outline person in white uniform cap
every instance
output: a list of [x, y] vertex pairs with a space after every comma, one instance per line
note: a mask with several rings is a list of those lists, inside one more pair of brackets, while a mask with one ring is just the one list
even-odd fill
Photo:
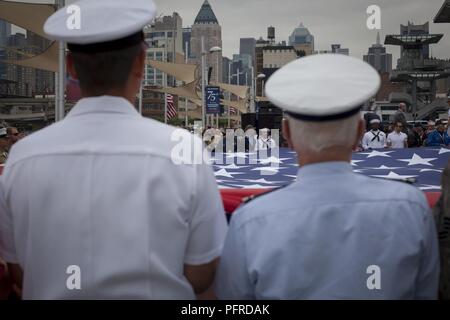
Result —
[[350, 162], [353, 148], [358, 145], [365, 128], [360, 112], [360, 107], [376, 93], [380, 85], [379, 75], [370, 65], [358, 59], [342, 55], [325, 54], [302, 58], [290, 63], [275, 73], [267, 83], [266, 92], [270, 100], [286, 112], [283, 124], [283, 133], [290, 146], [298, 153], [300, 167], [297, 181], [286, 187], [257, 198], [243, 206], [233, 215], [220, 262], [216, 284], [216, 294], [222, 299], [436, 299], [439, 273], [436, 229], [424, 194], [408, 184], [367, 177], [353, 172]]
[[[0, 254], [11, 266], [19, 283], [23, 271], [23, 298], [29, 299], [195, 299], [197, 294], [206, 290], [212, 283], [218, 258], [221, 252], [227, 227], [222, 204], [212, 169], [209, 165], [189, 163], [171, 153], [176, 143], [171, 140], [175, 130], [180, 130], [143, 117], [136, 110], [134, 104], [144, 71], [146, 52], [142, 29], [154, 20], [156, 9], [152, 0], [84, 0], [73, 3], [81, 8], [81, 30], [66, 29], [66, 7], [59, 10], [46, 21], [44, 29], [50, 39], [68, 43], [67, 69], [79, 82], [83, 98], [74, 107], [63, 121], [31, 135], [14, 146], [4, 173], [0, 202], [3, 207], [0, 211], [1, 238]], [[200, 140], [191, 136], [187, 131], [181, 131], [181, 135], [202, 145]]]
[[381, 149], [386, 147], [386, 134], [382, 131], [380, 129], [380, 125], [381, 121], [378, 119], [374, 119], [370, 121], [370, 127], [371, 127], [370, 131], [366, 132], [363, 137], [362, 142], [362, 146], [364, 150], [373, 149]]

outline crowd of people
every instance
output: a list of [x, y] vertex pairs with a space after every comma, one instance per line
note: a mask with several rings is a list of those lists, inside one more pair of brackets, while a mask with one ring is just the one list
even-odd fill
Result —
[[366, 123], [366, 132], [358, 149], [360, 150], [387, 148], [401, 149], [402, 148], [412, 148], [426, 146], [432, 147], [441, 146], [450, 146], [450, 140], [449, 131], [450, 133], [449, 121], [443, 119], [439, 119], [435, 121], [429, 120], [424, 126], [423, 122], [407, 122], [405, 117], [406, 107], [405, 103], [400, 103], [399, 108], [394, 117], [391, 123], [383, 124], [379, 116], [373, 112], [369, 112], [364, 115], [364, 119]]
[[[442, 212], [434, 219], [425, 195], [418, 189], [405, 183], [372, 178], [354, 173], [351, 165], [352, 153], [361, 143], [367, 125], [361, 117], [361, 106], [378, 92], [381, 82], [378, 72], [362, 60], [339, 54], [314, 55], [295, 60], [274, 73], [266, 84], [267, 98], [286, 112], [282, 130], [286, 142], [298, 155], [299, 172], [294, 183], [255, 198], [239, 207], [228, 225], [213, 169], [208, 163], [187, 163], [174, 150], [177, 143], [171, 139], [177, 129], [141, 116], [134, 106], [143, 78], [146, 54], [142, 29], [154, 19], [157, 10], [149, 0], [124, 1], [120, 0], [97, 1], [81, 0], [75, 4], [89, 13], [83, 17], [83, 29], [74, 31], [66, 28], [66, 8], [59, 9], [43, 26], [49, 39], [68, 43], [67, 72], [80, 83], [82, 98], [62, 121], [37, 132], [14, 144], [0, 179], [0, 256], [7, 265], [7, 279], [15, 285], [17, 294], [27, 299], [194, 299], [207, 292], [219, 299], [434, 299], [449, 296], [448, 270], [440, 270], [440, 265], [448, 267], [448, 198], [441, 199]], [[248, 136], [243, 130], [221, 149], [235, 152], [235, 141], [241, 140], [248, 150], [270, 148], [274, 142], [267, 129], [261, 131], [257, 139], [252, 127]], [[376, 137], [363, 139], [368, 147], [384, 138], [390, 147], [406, 145], [402, 120], [395, 121], [395, 130], [386, 137], [375, 132], [377, 121], [369, 120]], [[230, 134], [210, 128], [205, 133], [209, 148]], [[106, 7], [112, 23], [106, 25], [96, 15]], [[201, 139], [182, 131], [197, 146]], [[3, 142], [10, 136], [2, 130]]]

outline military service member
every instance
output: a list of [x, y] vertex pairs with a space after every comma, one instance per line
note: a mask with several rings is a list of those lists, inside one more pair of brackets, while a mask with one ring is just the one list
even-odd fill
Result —
[[438, 290], [439, 266], [438, 245], [434, 221], [424, 194], [417, 189], [404, 183], [370, 178], [353, 172], [351, 164], [352, 151], [358, 144], [366, 126], [360, 115], [360, 107], [377, 93], [381, 80], [376, 70], [362, 60], [342, 55], [324, 54], [298, 59], [276, 72], [267, 83], [267, 95], [274, 104], [285, 110], [287, 117], [283, 124], [283, 132], [288, 143], [299, 155], [298, 180], [289, 186], [260, 197], [241, 207], [232, 218], [219, 267], [216, 292], [220, 299], [436, 299]]
[[2, 178], [3, 186], [0, 190], [0, 232], [0, 254], [8, 263], [16, 281], [21, 284], [23, 278], [23, 298], [31, 299], [192, 299], [209, 288], [213, 281], [218, 258], [221, 252], [227, 226], [223, 207], [212, 168], [208, 165], [174, 161], [172, 135], [176, 129], [191, 140], [195, 140], [189, 133], [142, 117], [133, 105], [143, 77], [147, 49], [142, 29], [154, 20], [155, 6], [151, 0], [83, 0], [73, 3], [80, 8], [82, 25], [80, 30], [67, 28], [67, 8], [62, 8], [47, 20], [44, 29], [50, 39], [68, 43], [67, 68], [72, 77], [78, 79], [83, 97], [74, 107], [63, 121], [35, 133], [17, 143], [12, 150]]

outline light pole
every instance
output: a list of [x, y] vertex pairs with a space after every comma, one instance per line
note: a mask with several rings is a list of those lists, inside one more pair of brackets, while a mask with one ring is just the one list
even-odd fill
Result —
[[258, 74], [255, 78], [254, 75], [254, 69], [252, 66], [252, 87], [251, 100], [251, 104], [250, 111], [253, 113], [257, 112], [256, 111], [255, 104], [256, 96], [256, 92], [257, 80], [262, 80], [266, 78], [266, 75], [261, 73], [262, 74]]
[[201, 56], [202, 54], [201, 61], [201, 72], [202, 100], [202, 125], [204, 130], [206, 127], [206, 115], [205, 94], [205, 89], [206, 91], [205, 84], [205, 80], [206, 56], [204, 40], [204, 36], [202, 36], [201, 39]]
[[[188, 124], [188, 100], [189, 99], [185, 98], [185, 124], [187, 130]], [[185, 51], [186, 49], [185, 56], [185, 63], [188, 64], [189, 43], [187, 40], [185, 43]]]
[[[219, 57], [220, 57], [219, 53], [222, 52], [222, 48], [218, 47], [219, 46], [215, 46], [211, 48], [209, 52], [212, 54], [217, 53], [217, 57], [216, 74], [216, 79], [217, 85], [219, 82]], [[216, 116], [217, 128], [219, 125], [219, 114], [217, 114]], [[214, 125], [214, 115], [212, 115], [212, 125]], [[219, 102], [220, 104], [220, 101]]]

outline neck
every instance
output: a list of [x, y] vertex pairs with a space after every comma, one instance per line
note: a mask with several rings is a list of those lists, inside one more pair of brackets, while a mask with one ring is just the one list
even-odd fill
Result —
[[351, 163], [352, 150], [351, 149], [338, 146], [335, 147], [331, 147], [319, 152], [301, 151], [303, 152], [297, 151], [297, 153], [302, 156], [299, 156], [299, 165], [302, 166], [319, 163], [328, 162], [346, 162]]
[[110, 96], [123, 98], [127, 100], [132, 104], [134, 105], [136, 101], [136, 94], [132, 93], [130, 90], [122, 89], [113, 89], [100, 93], [82, 91], [81, 94], [82, 98], [89, 98], [103, 96]]

